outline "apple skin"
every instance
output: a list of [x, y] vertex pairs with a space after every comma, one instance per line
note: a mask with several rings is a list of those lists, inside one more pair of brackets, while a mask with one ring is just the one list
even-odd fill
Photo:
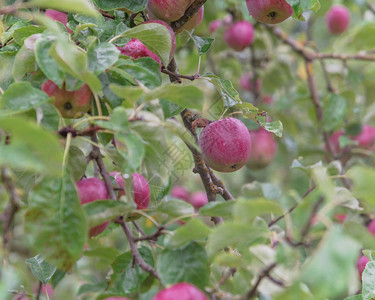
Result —
[[[137, 173], [132, 173], [133, 179], [133, 183], [134, 201], [136, 205], [137, 209], [145, 209], [149, 207], [150, 197], [150, 189], [147, 180], [141, 175]], [[116, 172], [111, 172], [110, 175], [114, 177], [116, 182], [119, 186], [119, 187], [124, 188], [124, 179], [121, 174], [122, 173]], [[125, 191], [120, 191], [118, 194], [118, 198], [125, 194]]]
[[48, 80], [44, 82], [41, 89], [50, 97], [54, 98], [54, 103], [55, 107], [59, 110], [63, 118], [79, 118], [89, 111], [91, 107], [92, 95], [91, 91], [87, 84], [83, 84], [78, 90], [72, 91], [67, 91], [65, 88], [65, 82], [61, 90], [52, 80]]
[[194, 15], [192, 17], [189, 21], [184, 24], [181, 28], [176, 31], [176, 34], [180, 33], [185, 30], [189, 31], [199, 26], [201, 23], [203, 19], [204, 15], [204, 6], [201, 6], [197, 13]]
[[163, 20], [170, 23], [175, 21], [181, 18], [184, 14], [187, 9], [195, 0], [149, 0], [147, 8], [150, 13], [158, 19]]
[[209, 30], [212, 35], [218, 28], [219, 28], [223, 25], [223, 21], [221, 20], [214, 20], [209, 23]]
[[207, 300], [207, 298], [203, 292], [199, 289], [193, 285], [189, 283], [182, 282], [173, 285], [161, 291], [157, 294], [154, 296], [153, 300], [203, 300]]
[[188, 201], [189, 197], [190, 197], [190, 193], [189, 192], [185, 187], [181, 186], [176, 186], [174, 187], [173, 187], [170, 193], [170, 195], [171, 197], [186, 201]]
[[367, 228], [368, 228], [368, 230], [371, 234], [375, 236], [375, 219], [371, 221]]
[[330, 33], [333, 34], [340, 34], [346, 31], [349, 25], [350, 21], [350, 13], [348, 9], [344, 6], [342, 5], [333, 5], [327, 13], [325, 17], [326, 26]]
[[[94, 178], [84, 178], [77, 182], [77, 188], [80, 201], [81, 205], [92, 202], [92, 201], [108, 199], [108, 194], [107, 189], [104, 182], [98, 178], [92, 177]], [[109, 224], [110, 220], [104, 223], [94, 227], [89, 230], [89, 237], [93, 237], [98, 235], [104, 231]]]
[[271, 24], [276, 24], [281, 22], [285, 20], [291, 16], [294, 12], [292, 7], [284, 0], [246, 0], [246, 4], [249, 12], [252, 17], [257, 21], [262, 23]]
[[233, 172], [243, 167], [248, 160], [251, 152], [251, 139], [250, 134], [247, 128], [240, 120], [233, 118], [226, 118], [211, 123], [203, 129], [200, 135], [199, 143], [204, 161], [213, 169], [220, 172]]
[[[253, 78], [253, 73], [250, 72], [250, 73], [243, 74], [241, 78], [240, 79], [240, 85], [243, 90], [251, 92], [254, 91], [254, 85], [252, 80]], [[261, 88], [261, 80], [258, 79], [256, 82], [256, 89], [259, 91]]]
[[73, 33], [73, 31], [67, 27], [68, 19], [68, 15], [59, 11], [55, 10], [48, 9], [45, 11], [45, 15], [50, 18], [50, 19], [55, 20], [63, 24], [66, 28], [69, 33]]
[[274, 159], [276, 155], [277, 151], [277, 144], [274, 139], [273, 134], [267, 131], [263, 128], [258, 128], [260, 129], [250, 131], [251, 139], [251, 143], [252, 147], [250, 156], [248, 161], [247, 166], [252, 169], [262, 169], [268, 166]]
[[358, 259], [357, 264], [357, 268], [360, 278], [362, 278], [362, 274], [366, 266], [369, 261], [369, 259], [364, 255], [363, 255]]
[[254, 29], [251, 23], [247, 21], [238, 21], [226, 30], [224, 34], [224, 39], [227, 44], [232, 48], [237, 51], [241, 51], [245, 49], [247, 46], [251, 45], [254, 39]]
[[118, 47], [119, 51], [120, 50], [121, 54], [128, 56], [134, 59], [140, 58], [143, 57], [150, 57], [156, 61], [159, 65], [161, 68], [161, 62], [159, 57], [153, 52], [148, 49], [140, 40], [136, 39], [131, 39], [129, 42], [122, 47]]
[[206, 193], [202, 191], [198, 191], [198, 192], [193, 193], [187, 202], [189, 202], [195, 209], [196, 210], [200, 210], [198, 209], [204, 206], [208, 203], [208, 199]]

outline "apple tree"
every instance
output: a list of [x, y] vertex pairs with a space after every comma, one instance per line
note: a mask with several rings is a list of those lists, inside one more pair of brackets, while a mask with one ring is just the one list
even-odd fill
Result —
[[324, 0], [63, 0], [0, 0], [0, 218], [1, 238], [0, 299], [139, 299], [143, 300], [264, 299], [375, 299], [375, 294], [375, 105], [373, 100], [375, 96], [375, 5], [370, 1]]

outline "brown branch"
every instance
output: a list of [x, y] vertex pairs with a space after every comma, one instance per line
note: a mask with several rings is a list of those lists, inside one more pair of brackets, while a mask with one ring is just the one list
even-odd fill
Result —
[[190, 20], [192, 16], [196, 14], [198, 11], [204, 4], [207, 0], [196, 0], [191, 5], [186, 11], [184, 15], [178, 20], [171, 23], [171, 25], [172, 29], [176, 32], [177, 31]]
[[191, 76], [181, 75], [177, 73], [174, 73], [170, 71], [163, 66], [162, 67], [161, 72], [170, 76], [170, 77], [174, 77], [174, 81], [177, 81], [178, 83], [182, 83], [181, 79], [187, 79], [191, 81], [193, 81], [198, 78], [201, 77], [197, 74]]
[[102, 10], [99, 10], [99, 12], [100, 12], [102, 16], [112, 19], [115, 19], [115, 16], [111, 15], [106, 12]]
[[36, 296], [36, 300], [39, 300], [40, 298], [42, 287], [43, 284], [40, 280], [39, 283]]
[[275, 268], [277, 264], [275, 263], [272, 264], [262, 271], [253, 287], [252, 287], [246, 295], [245, 298], [247, 300], [252, 298], [256, 296], [257, 290], [261, 282], [264, 278], [268, 277], [269, 273]]
[[146, 235], [143, 236], [138, 238], [134, 238], [134, 242], [145, 241], [157, 241], [157, 240], [159, 236], [164, 234], [164, 231], [165, 227], [163, 226], [161, 226], [154, 234]]

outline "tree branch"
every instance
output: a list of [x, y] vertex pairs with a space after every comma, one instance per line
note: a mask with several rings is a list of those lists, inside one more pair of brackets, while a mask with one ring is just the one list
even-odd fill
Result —
[[264, 278], [268, 277], [269, 273], [275, 268], [277, 264], [275, 263], [272, 264], [262, 271], [253, 287], [251, 288], [247, 294], [246, 293], [245, 299], [248, 300], [256, 296], [257, 290], [261, 282]]

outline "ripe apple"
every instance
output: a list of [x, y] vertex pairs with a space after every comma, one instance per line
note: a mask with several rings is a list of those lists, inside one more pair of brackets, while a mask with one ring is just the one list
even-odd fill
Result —
[[64, 84], [62, 88], [59, 88], [52, 80], [48, 80], [42, 84], [42, 90], [50, 97], [54, 97], [54, 104], [61, 114], [63, 118], [80, 118], [85, 113], [89, 111], [91, 106], [92, 94], [90, 88], [85, 84], [81, 86], [78, 90], [72, 91], [67, 91]]
[[[241, 78], [240, 79], [240, 85], [243, 90], [251, 92], [254, 91], [254, 84], [252, 80], [253, 78], [253, 73], [250, 72], [250, 73], [243, 74]], [[256, 82], [256, 87], [258, 91], [261, 89], [261, 81], [259, 78]]]
[[203, 300], [207, 300], [207, 298], [203, 292], [199, 289], [193, 285], [189, 283], [182, 282], [173, 285], [161, 291], [157, 294], [154, 296], [153, 300]]
[[189, 199], [188, 198], [188, 202], [196, 209], [194, 210], [200, 210], [198, 209], [204, 206], [208, 203], [208, 199], [206, 193], [202, 191], [198, 191], [198, 192], [193, 193]]
[[245, 49], [247, 46], [251, 45], [254, 39], [254, 31], [253, 27], [251, 23], [247, 21], [238, 21], [226, 30], [224, 34], [224, 39], [227, 44], [232, 48], [237, 51], [241, 51]]
[[369, 259], [364, 255], [363, 255], [358, 259], [357, 264], [357, 269], [360, 277], [362, 278], [362, 274], [366, 266], [369, 261]]
[[203, 129], [200, 135], [199, 143], [204, 161], [214, 170], [222, 172], [233, 172], [243, 167], [248, 160], [251, 150], [251, 139], [250, 134], [247, 128], [240, 120], [233, 118], [226, 118], [211, 123]]
[[[133, 183], [134, 201], [136, 205], [137, 209], [144, 209], [148, 208], [150, 200], [150, 189], [147, 180], [141, 175], [137, 173], [132, 173], [133, 179]], [[121, 174], [122, 173], [117, 172], [113, 172], [109, 174], [114, 177], [116, 182], [119, 186], [119, 187], [124, 188], [124, 179]], [[125, 190], [119, 192], [118, 197], [120, 197], [125, 194]]]
[[277, 150], [277, 144], [274, 139], [273, 134], [267, 131], [263, 128], [258, 128], [260, 129], [250, 131], [252, 150], [251, 148], [251, 153], [248, 161], [247, 166], [252, 169], [261, 169], [266, 167], [274, 160]]
[[173, 187], [170, 193], [170, 196], [174, 198], [180, 199], [185, 201], [189, 201], [188, 200], [190, 196], [190, 194], [189, 192], [185, 187], [181, 186], [177, 186]]
[[73, 33], [73, 31], [67, 27], [68, 19], [68, 15], [59, 11], [55, 10], [48, 9], [45, 11], [45, 15], [50, 18], [50, 19], [55, 20], [63, 24], [66, 28], [69, 33]]
[[[98, 178], [92, 177], [94, 178], [84, 178], [77, 182], [77, 188], [79, 197], [81, 204], [89, 203], [93, 201], [100, 200], [108, 199], [108, 194], [107, 189], [104, 182]], [[94, 227], [89, 230], [89, 236], [92, 237], [96, 236], [103, 232], [109, 224], [110, 220], [104, 223]]]
[[161, 68], [161, 62], [159, 57], [153, 52], [148, 49], [140, 40], [136, 39], [131, 39], [129, 42], [122, 47], [118, 47], [119, 51], [120, 50], [121, 54], [131, 57], [135, 59], [143, 57], [150, 57], [156, 61], [160, 66]]
[[364, 125], [360, 134], [353, 138], [352, 139], [356, 141], [357, 141], [359, 146], [365, 148], [369, 150], [375, 150], [374, 145], [375, 147], [375, 127], [368, 125]]
[[346, 31], [349, 25], [350, 21], [350, 13], [348, 9], [344, 6], [342, 5], [333, 5], [327, 13], [325, 17], [326, 26], [331, 34], [340, 34]]
[[219, 28], [223, 25], [223, 21], [221, 20], [214, 20], [209, 23], [209, 30], [211, 34], [213, 33]]
[[246, 0], [246, 4], [249, 12], [252, 17], [256, 20], [262, 23], [271, 24], [276, 24], [281, 22], [285, 20], [291, 16], [294, 12], [292, 7], [284, 0]]

